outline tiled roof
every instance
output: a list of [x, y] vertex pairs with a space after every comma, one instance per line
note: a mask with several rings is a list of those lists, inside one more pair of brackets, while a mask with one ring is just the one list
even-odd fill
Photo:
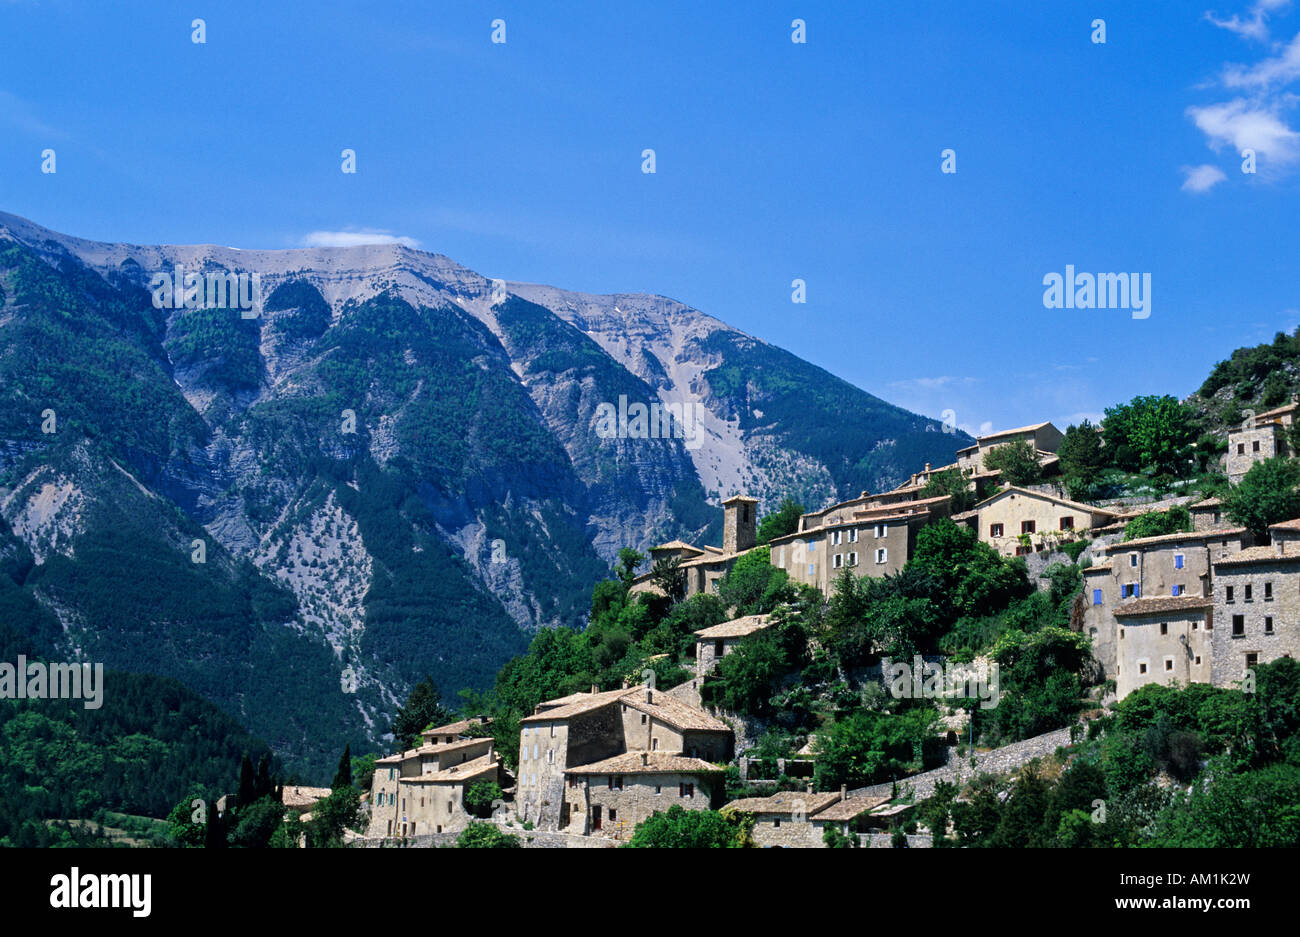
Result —
[[1198, 596], [1142, 598], [1120, 604], [1113, 613], [1116, 618], [1170, 612], [1203, 610], [1212, 607], [1213, 603], [1210, 598]]
[[473, 726], [490, 724], [490, 719], [482, 722], [476, 719], [467, 719], [424, 730], [420, 734], [425, 737], [448, 735], [460, 735], [467, 731]]
[[1190, 505], [1190, 509], [1205, 508], [1220, 506], [1222, 502], [1220, 498], [1212, 497], [1194, 503]]
[[811, 793], [795, 791], [784, 791], [766, 797], [740, 799], [724, 805], [721, 809], [725, 812], [739, 812], [757, 814], [791, 814], [800, 809], [806, 817], [810, 817], [841, 799], [839, 793]]
[[331, 788], [306, 787], [294, 785], [285, 785], [282, 790], [282, 804], [286, 807], [299, 807], [308, 806], [331, 795]]
[[842, 799], [816, 812], [811, 818], [814, 821], [844, 822], [852, 820], [864, 812], [872, 810], [889, 801], [890, 797], [886, 795], [880, 796], [864, 796]]
[[652, 550], [679, 549], [689, 549], [696, 552], [702, 552], [699, 548], [678, 539], [650, 548]]
[[545, 722], [567, 719], [615, 703], [621, 703], [645, 713], [678, 730], [730, 732], [730, 727], [706, 713], [657, 690], [649, 690], [650, 700], [646, 699], [647, 689], [644, 685], [629, 689], [620, 689], [592, 694], [578, 694], [578, 699], [550, 709], [546, 709], [524, 719], [520, 723]]
[[[553, 701], [562, 704], [543, 710], [521, 720], [521, 723], [541, 721], [563, 720], [601, 707], [616, 701], [628, 691], [623, 689], [594, 693], [576, 694]], [[548, 702], [544, 702], [539, 706], [549, 706]]]
[[994, 433], [979, 436], [978, 439], [981, 444], [985, 441], [1013, 435], [1031, 432], [1039, 430], [1050, 425], [1050, 421], [1040, 423], [1001, 431]]
[[770, 622], [770, 615], [762, 614], [746, 616], [695, 631], [698, 640], [708, 640], [737, 637], [743, 637], [766, 628]]
[[1175, 543], [1180, 541], [1209, 540], [1231, 538], [1245, 533], [1246, 529], [1242, 527], [1235, 527], [1201, 531], [1181, 532], [1117, 542], [1103, 547], [1103, 552], [1118, 552], [1137, 546], [1142, 547], [1164, 543]]
[[674, 752], [644, 752], [632, 751], [596, 762], [566, 769], [564, 773], [574, 775], [613, 774], [665, 773], [699, 774], [708, 773], [720, 773], [726, 770], [704, 760]]
[[1270, 525], [1270, 529], [1295, 530], [1300, 530], [1300, 518], [1297, 518]]
[[1213, 565], [1218, 566], [1259, 563], [1282, 562], [1293, 562], [1300, 561], [1300, 551], [1295, 551], [1279, 554], [1277, 549], [1278, 545], [1273, 545], [1252, 547], [1213, 561]]
[[1082, 571], [1084, 575], [1094, 572], [1109, 572], [1113, 570], [1113, 560], [1108, 560], [1103, 563], [1097, 563]]
[[649, 690], [651, 701], [646, 699], [647, 689], [643, 685], [623, 692], [621, 702], [681, 731], [732, 732], [729, 726], [705, 712], [657, 690]]
[[418, 757], [450, 751], [458, 751], [464, 748], [471, 747], [485, 743], [491, 745], [494, 740], [490, 737], [485, 736], [476, 738], [460, 739], [454, 742], [442, 744], [424, 744], [414, 749], [408, 750], [376, 760], [376, 764], [392, 764]]
[[487, 754], [471, 760], [446, 767], [436, 772], [400, 778], [400, 783], [440, 784], [461, 783], [488, 774], [496, 773], [501, 763], [499, 758], [494, 754]]

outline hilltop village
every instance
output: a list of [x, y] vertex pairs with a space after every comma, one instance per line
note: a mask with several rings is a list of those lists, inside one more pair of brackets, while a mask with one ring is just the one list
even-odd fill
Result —
[[[799, 516], [793, 530], [758, 544], [758, 501], [741, 493], [725, 499], [721, 546], [668, 542], [649, 550], [655, 571], [628, 578], [630, 595], [663, 595], [663, 568], [673, 569], [683, 598], [715, 593], [741, 559], [760, 548], [794, 582], [831, 594], [843, 576], [884, 578], [901, 574], [916, 553], [920, 531], [941, 521], [953, 523], [1002, 557], [1021, 558], [1041, 590], [1049, 587], [1044, 571], [1049, 557], [1067, 554], [1079, 560], [1083, 582], [1069, 613], [1069, 628], [1088, 639], [1108, 705], [1150, 684], [1239, 688], [1261, 665], [1300, 654], [1300, 516], [1272, 524], [1265, 535], [1227, 521], [1220, 497], [1174, 496], [1155, 503], [1088, 503], [1067, 498], [1053, 478], [1064, 433], [1045, 422], [980, 437], [948, 466], [926, 466], [892, 491], [869, 493]], [[365, 844], [413, 843], [461, 832], [477, 818], [466, 806], [466, 792], [477, 782], [490, 781], [502, 789], [490, 815], [497, 825], [570, 846], [625, 843], [643, 821], [676, 807], [746, 816], [754, 846], [822, 846], [842, 837], [869, 846], [888, 845], [917, 803], [899, 783], [814, 792], [813, 785], [727, 800], [722, 776], [730, 769], [746, 780], [750, 727], [701, 698], [702, 683], [745, 642], [779, 624], [779, 614], [748, 614], [695, 630], [691, 678], [666, 689], [657, 688], [652, 671], [643, 683], [585, 691], [542, 701], [519, 722], [517, 766], [507, 770], [485, 716], [425, 729], [417, 747], [377, 760], [370, 794]], [[1300, 406], [1294, 402], [1258, 415], [1250, 426], [1228, 433], [1222, 473], [1238, 484], [1254, 464], [1288, 453], [1287, 440]], [[1064, 729], [982, 756], [986, 769], [1014, 768], [1061, 745], [1071, 733]], [[1041, 468], [1041, 483], [1007, 484], [997, 451], [1011, 445], [1031, 455]], [[1134, 537], [1129, 524], [1141, 515], [1184, 509], [1190, 530]], [[780, 764], [782, 776], [811, 778], [817, 757], [811, 744]], [[949, 747], [969, 723], [956, 711], [936, 729]], [[960, 478], [965, 493], [934, 494], [939, 477]], [[879, 663], [874, 672], [884, 688], [889, 680]]]

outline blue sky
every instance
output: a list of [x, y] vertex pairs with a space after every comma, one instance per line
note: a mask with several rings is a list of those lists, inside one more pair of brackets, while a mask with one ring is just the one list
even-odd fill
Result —
[[[1051, 419], [1061, 426], [1139, 393], [1190, 393], [1228, 352], [1298, 325], [1296, 212], [1300, 179], [1300, 14], [1290, 2], [925, 2], [896, 3], [748, 2], [738, 12], [702, 11], [697, 3], [317, 3], [309, 13], [276, 3], [88, 3], [0, 0], [0, 208], [69, 234], [104, 240], [280, 248], [387, 234], [449, 256], [486, 275], [590, 291], [664, 293], [791, 351], [884, 398], [936, 417], [949, 408], [970, 431]], [[1125, 310], [1044, 309], [1042, 277], [1070, 264], [1080, 271], [1151, 273], [1152, 315], [1137, 321]], [[1256, 149], [1258, 172], [1244, 175], [1239, 150]], [[342, 148], [357, 151], [357, 174], [340, 172]], [[940, 173], [942, 149], [957, 151], [957, 173]], [[791, 304], [792, 279], [806, 281], [807, 304]], [[57, 173], [40, 173], [43, 149], [57, 151]], [[207, 43], [191, 42], [193, 17], [206, 19]], [[806, 44], [791, 43], [792, 19], [806, 20]], [[642, 173], [642, 149], [656, 150], [657, 173]], [[494, 18], [506, 20], [506, 44], [490, 42]], [[1091, 42], [1096, 18], [1106, 20], [1106, 44]]]

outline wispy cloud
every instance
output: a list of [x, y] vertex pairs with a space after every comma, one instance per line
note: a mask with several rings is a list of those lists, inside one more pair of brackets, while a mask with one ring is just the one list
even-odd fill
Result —
[[900, 380], [890, 382], [889, 386], [902, 390], [936, 390], [959, 386], [967, 386], [978, 382], [978, 378], [970, 377], [945, 376], [923, 377]]
[[1264, 165], [1285, 166], [1295, 161], [1300, 155], [1300, 134], [1290, 128], [1268, 105], [1239, 98], [1228, 102], [1204, 107], [1189, 107], [1187, 112], [1198, 128], [1206, 135], [1208, 144], [1217, 151], [1226, 146], [1232, 147], [1238, 154], [1249, 148], [1254, 150]]
[[387, 231], [365, 228], [362, 229], [333, 231], [312, 231], [302, 240], [302, 247], [349, 247], [369, 245], [397, 244], [411, 248], [418, 248], [421, 244], [415, 239], [403, 236], [396, 236]]
[[1181, 190], [1197, 193], [1207, 192], [1219, 183], [1226, 180], [1226, 173], [1210, 163], [1197, 166], [1185, 166], [1180, 168], [1186, 177]]
[[1289, 5], [1290, 0], [1257, 0], [1245, 17], [1235, 14], [1226, 19], [1219, 18], [1212, 11], [1205, 14], [1205, 19], [1216, 26], [1230, 31], [1242, 37], [1259, 41], [1267, 41], [1269, 34], [1268, 24], [1269, 14], [1277, 11]]

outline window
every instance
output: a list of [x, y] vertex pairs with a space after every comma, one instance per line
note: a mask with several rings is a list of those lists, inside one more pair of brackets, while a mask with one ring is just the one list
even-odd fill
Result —
[[1167, 623], [1163, 622], [1160, 625], [1160, 635], [1168, 635], [1168, 627]]
[[1183, 569], [1184, 567], [1185, 558], [1183, 554], [1175, 554], [1174, 559], [1174, 563], [1175, 569]]
[[[723, 649], [723, 642], [718, 640], [715, 644], [715, 653], [719, 656], [721, 656]], [[647, 715], [643, 713], [640, 717], [640, 723], [643, 725], [647, 724]]]
[[554, 764], [554, 749], [548, 749], [547, 754], [547, 764]]
[[833, 556], [833, 568], [837, 569], [843, 567], [843, 554], [838, 553]]
[[1244, 443], [1239, 443], [1237, 446], [1237, 451], [1239, 455], [1244, 455], [1245, 447]]
[[1175, 597], [1183, 595], [1184, 586], [1181, 584], [1174, 584], [1171, 589], [1171, 595]]
[[1173, 670], [1173, 662], [1172, 658], [1165, 658], [1164, 662], [1165, 666], [1165, 671], [1168, 672]]
[[662, 785], [655, 785], [655, 795], [661, 795], [662, 791]]
[[1252, 452], [1260, 452], [1260, 441], [1256, 440], [1252, 442]]
[[858, 565], [858, 552], [850, 552], [848, 555], [848, 565], [853, 566]]
[[1064, 516], [1060, 518], [1060, 524], [1059, 529], [1063, 531], [1072, 530], [1074, 529], [1074, 520], [1073, 516]]
[[1121, 640], [1125, 637], [1125, 630], [1124, 628], [1120, 628], [1119, 636]]
[[853, 543], [858, 542], [858, 530], [855, 528], [848, 530], [848, 542]]
[[1272, 582], [1264, 582], [1264, 601], [1271, 601], [1273, 597], [1272, 590]]
[[1195, 658], [1195, 663], [1197, 666], [1201, 665], [1202, 659], [1200, 655], [1196, 655]]
[[1021, 521], [1021, 534], [1031, 534], [1035, 532], [1036, 526], [1036, 522], [1032, 520]]
[[679, 784], [679, 796], [682, 798], [693, 798], [694, 794], [694, 787], [693, 783], [687, 783], [683, 782]]
[[1093, 606], [1099, 606], [1102, 604], [1102, 590], [1098, 588], [1093, 590]]
[[1274, 634], [1273, 617], [1267, 616], [1264, 620], [1264, 634]]
[[[652, 738], [652, 751], [657, 751], [658, 747], [658, 738]], [[620, 780], [621, 783], [621, 777]]]
[[1147, 674], [1147, 662], [1140, 662], [1138, 666], [1139, 666], [1139, 674]]
[[1232, 615], [1232, 636], [1237, 637], [1244, 635], [1244, 615]]
[[887, 536], [888, 530], [888, 524], [876, 524], [874, 530], [874, 534], [876, 538], [883, 538]]
[[1193, 620], [1191, 624], [1192, 631], [1198, 630], [1199, 623], [1197, 621]]
[[1131, 597], [1136, 598], [1140, 596], [1140, 584], [1136, 583], [1130, 583], [1121, 585], [1121, 598], [1126, 598]]
[[779, 828], [781, 824], [781, 819], [778, 817], [773, 819], [773, 824], [774, 828]]
[[1000, 523], [990, 524], [990, 538], [1000, 538], [1004, 536], [1004, 525]]
[[1244, 587], [1244, 602], [1253, 602], [1252, 589], [1252, 585], [1247, 583]]
[[842, 534], [840, 530], [835, 530], [832, 534], [832, 545], [840, 545], [841, 539]]
[[887, 563], [887, 548], [878, 548], [876, 551], [876, 556], [875, 561], [877, 565]]
[[1228, 604], [1234, 602], [1234, 586], [1225, 586], [1225, 600]]
[[608, 812], [608, 817], [611, 822], [616, 821], [617, 817], [617, 813], [616, 809], [611, 807]]
[[1130, 553], [1129, 557], [1130, 563], [1130, 567], [1137, 567], [1138, 563], [1138, 553]]
[[1258, 663], [1258, 652], [1250, 652], [1245, 655], [1246, 661], [1246, 666], [1248, 669], [1252, 669], [1256, 667]]
[[[815, 564], [809, 562], [808, 566], [807, 573], [810, 577], [815, 574]], [[715, 582], [715, 591], [717, 591], [716, 584]]]
[[555, 725], [551, 724], [549, 727], [550, 732], [549, 733], [551, 738], [555, 738]]

